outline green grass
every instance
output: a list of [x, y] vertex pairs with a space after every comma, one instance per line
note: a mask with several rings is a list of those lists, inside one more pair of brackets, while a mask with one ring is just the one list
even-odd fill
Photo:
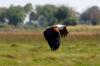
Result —
[[41, 32], [37, 33], [29, 32], [30, 33], [26, 32], [27, 33], [23, 32], [22, 33], [18, 32], [19, 33], [15, 32], [11, 33], [11, 32], [4, 32], [0, 33], [0, 66], [100, 66], [100, 36], [99, 32], [70, 32], [67, 38], [62, 38], [62, 43], [60, 47], [56, 52], [52, 52], [49, 47], [43, 36]]

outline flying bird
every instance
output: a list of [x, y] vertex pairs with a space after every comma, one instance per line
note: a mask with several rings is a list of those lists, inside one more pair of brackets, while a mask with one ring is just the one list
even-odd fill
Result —
[[61, 43], [61, 37], [64, 37], [68, 35], [68, 31], [66, 27], [66, 25], [57, 24], [59, 25], [55, 25], [46, 29], [44, 32], [44, 36], [48, 43], [50, 48], [51, 48], [52, 51], [56, 51], [59, 47]]

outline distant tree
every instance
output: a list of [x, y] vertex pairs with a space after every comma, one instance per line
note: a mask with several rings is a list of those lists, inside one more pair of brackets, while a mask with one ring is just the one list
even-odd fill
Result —
[[73, 18], [67, 18], [64, 22], [63, 24], [68, 25], [74, 26], [77, 25], [77, 19]]
[[29, 3], [27, 4], [23, 7], [18, 5], [19, 6], [15, 6], [11, 5], [8, 9], [6, 13], [7, 17], [8, 21], [9, 20], [8, 24], [16, 26], [22, 24], [23, 24], [23, 22], [27, 14], [32, 11], [32, 5], [33, 4]]
[[3, 23], [4, 21], [4, 12], [0, 12], [0, 22]]
[[57, 6], [48, 4], [41, 6], [39, 5], [35, 7], [37, 8], [33, 11], [32, 5], [33, 4], [29, 3], [27, 4], [23, 7], [18, 5], [19, 6], [15, 6], [11, 5], [9, 8], [5, 9], [0, 9], [0, 22], [4, 22], [3, 23], [7, 21], [8, 23], [8, 24], [12, 25], [17, 26], [24, 23], [22, 22], [24, 21], [27, 14], [29, 14], [29, 21], [30, 19], [29, 23], [30, 22], [33, 23], [31, 22], [35, 23], [38, 22], [36, 23], [43, 27], [50, 26], [51, 26], [57, 23], [62, 23], [67, 19], [70, 17], [71, 18], [76, 18], [76, 13], [72, 8], [64, 6]]
[[29, 15], [29, 18], [30, 22], [37, 20], [38, 16], [37, 13], [36, 14], [33, 10]]
[[70, 12], [68, 7], [62, 6], [61, 7], [60, 6], [55, 14], [55, 18], [56, 17], [58, 21], [62, 21], [68, 18], [69, 16], [70, 18]]
[[80, 14], [74, 10], [74, 9], [70, 7], [69, 10], [69, 15], [68, 19], [69, 17], [72, 18], [77, 19], [78, 21], [79, 17]]
[[85, 23], [86, 22], [90, 23], [94, 25], [98, 24], [98, 23], [100, 20], [100, 10], [97, 6], [93, 6], [93, 7], [88, 8], [86, 11], [81, 14], [81, 21], [82, 19]]
[[14, 5], [10, 6], [10, 7], [7, 12], [7, 17], [9, 20], [9, 24], [17, 26], [18, 24], [22, 24], [26, 14], [25, 13], [24, 9], [22, 8], [24, 7], [18, 6], [12, 6]]
[[26, 13], [30, 13], [28, 12], [32, 11], [33, 8], [31, 3], [29, 3], [24, 6], [24, 10]]
[[0, 21], [1, 23], [5, 23], [6, 17], [7, 8], [0, 8]]
[[40, 19], [42, 15], [42, 20], [44, 21], [44, 25], [45, 23], [48, 27], [49, 24], [49, 26], [54, 24], [55, 20], [55, 16], [54, 15], [57, 10], [57, 7], [53, 5], [47, 5], [49, 4], [42, 6], [38, 6], [37, 5], [36, 10], [39, 20]]

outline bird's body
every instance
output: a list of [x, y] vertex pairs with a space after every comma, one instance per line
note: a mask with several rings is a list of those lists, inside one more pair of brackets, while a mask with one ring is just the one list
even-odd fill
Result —
[[61, 37], [64, 36], [64, 37], [67, 36], [68, 32], [65, 25], [57, 25], [53, 26], [49, 28], [47, 28], [44, 32], [44, 36], [48, 43], [52, 51], [53, 50], [54, 51], [58, 49], [61, 43]]

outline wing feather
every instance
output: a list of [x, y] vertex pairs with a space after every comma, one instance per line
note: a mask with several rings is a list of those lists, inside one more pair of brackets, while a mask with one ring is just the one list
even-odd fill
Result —
[[64, 37], [68, 35], [68, 30], [66, 29], [66, 25], [63, 29], [59, 30], [60, 32], [61, 37]]
[[49, 28], [44, 31], [44, 36], [48, 43], [50, 48], [52, 48], [50, 49], [54, 51], [57, 50], [59, 47], [61, 42], [60, 33], [61, 32], [57, 31], [53, 28]]

